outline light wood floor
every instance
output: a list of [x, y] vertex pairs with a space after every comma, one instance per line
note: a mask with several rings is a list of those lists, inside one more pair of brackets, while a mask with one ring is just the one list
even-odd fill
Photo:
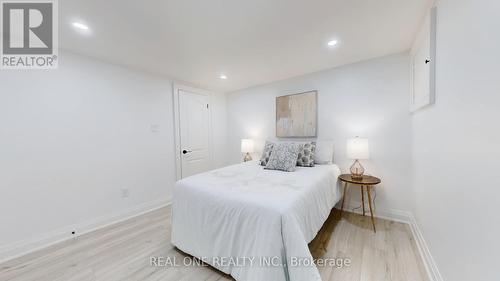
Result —
[[[126, 280], [133, 281], [146, 280], [151, 281], [184, 280], [188, 281], [209, 280], [234, 280], [229, 276], [223, 274], [208, 266], [150, 267], [150, 256], [176, 257], [180, 261], [187, 256], [170, 245], [170, 208], [163, 208], [132, 219], [76, 238], [0, 265], [0, 280], [45, 281], [65, 281], [96, 280], [103, 281]], [[317, 236], [309, 246], [314, 257], [346, 257], [352, 260], [351, 266], [340, 269], [325, 267], [319, 268], [323, 280], [340, 281], [427, 281], [422, 264], [408, 225], [377, 219], [377, 234], [373, 233], [369, 218], [345, 212], [340, 221], [338, 211], [334, 210]]]

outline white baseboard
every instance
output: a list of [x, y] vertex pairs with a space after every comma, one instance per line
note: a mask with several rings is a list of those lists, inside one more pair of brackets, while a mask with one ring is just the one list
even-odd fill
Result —
[[[410, 224], [411, 212], [393, 209], [388, 209], [376, 208], [374, 211], [374, 216], [378, 218]], [[349, 201], [351, 202], [345, 202], [344, 211], [358, 214], [362, 214], [361, 202]], [[365, 207], [365, 214], [369, 214], [369, 209]], [[339, 203], [336, 207], [340, 209]]]
[[[378, 218], [399, 222], [404, 223], [409, 225], [416, 243], [419, 253], [421, 257], [430, 281], [443, 281], [442, 277], [434, 260], [431, 254], [427, 244], [412, 212], [393, 209], [385, 209], [377, 208], [375, 211], [374, 216]], [[345, 202], [344, 211], [360, 214], [362, 213], [361, 203], [352, 201], [350, 202]], [[336, 209], [340, 209], [340, 205], [337, 205]], [[369, 210], [367, 209], [369, 215]]]
[[[126, 210], [114, 213], [94, 219], [65, 227], [27, 239], [16, 242], [8, 245], [0, 246], [0, 263], [8, 261], [50, 246], [85, 234], [138, 216], [166, 206], [170, 205], [170, 200], [164, 200], [162, 199], [149, 202], [130, 208]], [[77, 232], [73, 235], [70, 233], [75, 230]]]
[[424, 263], [426, 270], [431, 281], [444, 281], [439, 271], [434, 259], [431, 254], [430, 250], [426, 242], [413, 214], [410, 213], [410, 226], [419, 251]]

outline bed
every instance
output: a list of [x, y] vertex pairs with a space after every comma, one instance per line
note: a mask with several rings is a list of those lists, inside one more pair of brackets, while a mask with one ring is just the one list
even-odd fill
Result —
[[336, 165], [317, 165], [313, 167], [299, 167], [293, 172], [266, 170], [255, 161], [251, 161], [192, 176], [178, 181], [174, 187], [172, 209], [172, 230], [171, 241], [177, 248], [186, 253], [198, 258], [239, 281], [268, 280], [276, 281], [287, 280], [322, 280], [316, 267], [308, 261], [313, 260], [307, 245], [316, 235], [329, 215], [331, 210], [341, 197], [337, 182], [340, 171]]

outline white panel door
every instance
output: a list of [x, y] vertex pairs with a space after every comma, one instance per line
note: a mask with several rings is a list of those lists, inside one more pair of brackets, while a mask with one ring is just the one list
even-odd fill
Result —
[[210, 129], [209, 98], [207, 95], [195, 93], [179, 89], [179, 118], [180, 140], [181, 178], [184, 178], [194, 174], [200, 173], [210, 169]]

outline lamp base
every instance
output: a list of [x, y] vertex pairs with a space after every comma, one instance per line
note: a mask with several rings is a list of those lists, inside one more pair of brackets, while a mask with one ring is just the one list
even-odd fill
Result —
[[352, 180], [362, 180], [365, 169], [364, 168], [359, 161], [359, 160], [356, 159], [352, 166], [350, 167], [351, 177]]
[[247, 152], [243, 160], [245, 162], [251, 161], [252, 159], [251, 155], [249, 155], [251, 154]]

